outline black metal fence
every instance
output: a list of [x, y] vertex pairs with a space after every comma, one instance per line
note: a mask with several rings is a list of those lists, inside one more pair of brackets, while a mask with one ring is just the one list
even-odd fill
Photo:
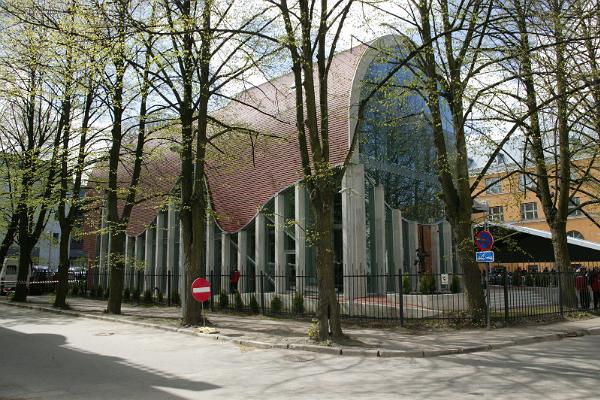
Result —
[[[427, 320], [468, 321], [473, 319], [464, 287], [464, 275], [459, 273], [437, 274], [404, 273], [399, 270], [390, 274], [345, 275], [336, 280], [336, 294], [342, 318], [346, 320], [365, 321], [385, 321], [389, 323], [402, 325], [407, 321]], [[527, 269], [525, 265], [509, 272], [508, 268], [495, 267], [489, 273], [489, 296], [486, 300], [492, 321], [512, 322], [516, 320], [546, 317], [562, 317], [566, 313], [584, 309], [593, 309], [592, 297], [599, 296], [596, 306], [600, 306], [600, 292], [592, 293], [593, 279], [600, 279], [593, 270], [561, 272], [547, 269], [540, 271]], [[208, 304], [211, 310], [272, 315], [297, 318], [309, 318], [317, 315], [319, 303], [319, 291], [316, 276], [298, 276], [291, 274], [283, 276], [264, 274], [235, 276], [209, 273], [206, 279], [210, 282], [212, 295]], [[178, 274], [146, 274], [142, 271], [130, 271], [125, 278], [125, 300], [143, 303], [179, 304], [183, 283]], [[97, 297], [107, 296], [108, 275], [95, 273], [87, 279], [90, 294]], [[486, 290], [486, 275], [482, 270], [481, 285]]]

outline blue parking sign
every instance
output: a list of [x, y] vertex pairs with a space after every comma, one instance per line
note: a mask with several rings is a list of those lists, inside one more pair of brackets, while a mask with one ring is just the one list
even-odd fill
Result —
[[476, 261], [478, 262], [482, 262], [489, 263], [494, 262], [494, 252], [492, 251], [478, 251], [480, 252], [476, 252]]

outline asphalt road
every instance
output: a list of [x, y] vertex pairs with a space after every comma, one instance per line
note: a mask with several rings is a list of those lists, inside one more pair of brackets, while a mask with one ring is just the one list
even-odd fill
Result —
[[422, 359], [384, 359], [326, 355], [285, 350], [261, 350], [241, 347], [234, 344], [122, 324], [62, 316], [0, 305], [0, 400], [49, 399], [286, 399], [587, 399], [600, 399], [600, 335], [505, 349], [500, 351]]

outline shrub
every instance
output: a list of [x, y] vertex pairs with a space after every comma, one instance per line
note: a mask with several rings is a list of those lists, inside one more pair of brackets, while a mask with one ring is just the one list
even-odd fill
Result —
[[164, 298], [163, 294], [159, 289], [157, 292], [157, 302], [159, 303], [163, 303]]
[[319, 320], [313, 319], [311, 325], [309, 326], [308, 333], [308, 337], [313, 340], [315, 341], [319, 341], [320, 337], [320, 333], [318, 321]]
[[153, 299], [152, 290], [149, 289], [144, 291], [143, 300], [144, 303], [147, 304], [151, 304], [153, 303]]
[[219, 293], [218, 304], [220, 309], [224, 309], [228, 308], [229, 304], [229, 299], [228, 295], [224, 291], [220, 291]]
[[131, 296], [131, 294], [129, 288], [125, 288], [123, 292], [123, 301], [129, 301]]
[[254, 295], [251, 295], [249, 305], [249, 307], [252, 313], [257, 314], [259, 313], [259, 305]]
[[78, 285], [74, 285], [71, 290], [71, 295], [73, 296], [77, 296], [79, 293], [79, 289]]
[[99, 298], [103, 298], [103, 288], [100, 286], [98, 286], [96, 290], [96, 296], [94, 297]]
[[431, 274], [427, 273], [421, 277], [420, 282], [420, 292], [424, 294], [433, 294], [435, 290], [436, 282], [435, 284], [435, 279]]
[[171, 300], [172, 304], [177, 305], [179, 305], [181, 301], [179, 293], [177, 290], [173, 290], [171, 293]]
[[403, 293], [406, 294], [410, 294], [411, 290], [411, 285], [409, 276], [404, 276], [402, 281]]
[[95, 298], [96, 296], [96, 289], [92, 286], [89, 291], [89, 297], [91, 298]]
[[453, 274], [452, 279], [450, 286], [450, 289], [451, 293], [452, 293], [457, 294], [455, 293], [460, 293], [461, 289], [460, 279], [459, 279], [458, 275], [454, 275]]
[[235, 310], [240, 311], [241, 311], [244, 307], [243, 301], [241, 295], [238, 290], [238, 292], [235, 293], [234, 300], [234, 304]]
[[139, 290], [135, 289], [132, 292], [132, 301], [139, 302], [140, 298], [140, 294]]
[[522, 284], [521, 279], [521, 275], [519, 271], [515, 271], [512, 275], [512, 285], [515, 286], [519, 286]]
[[283, 305], [281, 299], [279, 298], [280, 297], [276, 295], [272, 298], [271, 303], [271, 312], [275, 314], [280, 314], [282, 311]]
[[304, 300], [302, 294], [298, 293], [296, 293], [293, 299], [292, 304], [292, 313], [296, 315], [302, 315], [304, 312]]

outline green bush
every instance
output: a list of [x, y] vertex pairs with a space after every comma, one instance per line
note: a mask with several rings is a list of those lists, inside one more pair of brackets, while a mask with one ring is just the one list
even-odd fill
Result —
[[159, 290], [157, 293], [157, 302], [159, 303], [163, 303], [164, 298], [163, 293]]
[[235, 310], [240, 311], [244, 308], [244, 306], [241, 295], [238, 290], [235, 294], [234, 298], [234, 302]]
[[129, 288], [125, 288], [123, 294], [123, 301], [129, 301], [131, 296], [131, 294]]
[[79, 289], [78, 285], [74, 285], [71, 289], [71, 295], [73, 296], [77, 296], [79, 293]]
[[454, 294], [459, 293], [460, 293], [461, 289], [461, 287], [460, 280], [458, 275], [454, 275], [453, 274], [452, 279], [450, 286], [450, 292]]
[[411, 285], [409, 276], [404, 276], [402, 280], [403, 293], [406, 294], [410, 294], [411, 292]]
[[424, 294], [431, 294], [435, 293], [436, 285], [435, 279], [431, 274], [427, 273], [423, 275], [422, 274], [420, 281], [420, 292]]
[[283, 305], [281, 299], [279, 298], [280, 297], [276, 295], [272, 298], [271, 303], [271, 312], [275, 314], [280, 314], [282, 311]]
[[96, 296], [94, 297], [99, 298], [103, 298], [103, 288], [101, 286], [98, 286], [97, 290], [96, 288]]
[[249, 305], [249, 307], [252, 313], [257, 314], [259, 313], [259, 305], [254, 295], [251, 295]]
[[149, 289], [144, 291], [143, 302], [146, 304], [151, 304], [153, 303], [153, 299], [152, 290]]
[[181, 302], [180, 296], [178, 291], [177, 290], [173, 290], [171, 293], [171, 300], [172, 304], [177, 305], [179, 305]]
[[229, 299], [228, 294], [223, 291], [220, 291], [219, 293], [218, 304], [220, 309], [227, 309], [229, 305]]
[[295, 315], [302, 315], [304, 312], [304, 299], [301, 293], [296, 293], [293, 299], [292, 304], [292, 313]]
[[132, 300], [136, 302], [139, 302], [140, 298], [140, 294], [139, 290], [135, 289], [134, 289], [132, 293]]

